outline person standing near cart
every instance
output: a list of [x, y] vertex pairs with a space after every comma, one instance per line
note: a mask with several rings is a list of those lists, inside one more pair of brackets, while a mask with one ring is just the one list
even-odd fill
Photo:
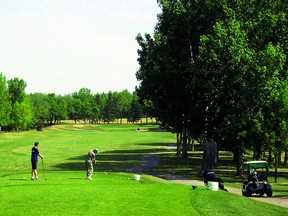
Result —
[[44, 156], [40, 154], [39, 149], [38, 151], [39, 142], [35, 142], [34, 145], [33, 149], [32, 147], [31, 159], [32, 169], [31, 176], [31, 180], [39, 180], [37, 171], [38, 155], [42, 160], [44, 157]]
[[86, 178], [88, 180], [92, 180], [93, 169], [93, 165], [96, 164], [96, 159], [95, 157], [96, 153], [99, 153], [99, 149], [97, 148], [89, 151], [87, 156], [85, 160], [86, 170], [87, 171]]

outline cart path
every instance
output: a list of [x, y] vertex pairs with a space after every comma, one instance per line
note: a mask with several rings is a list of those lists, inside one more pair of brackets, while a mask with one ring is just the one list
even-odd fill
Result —
[[[159, 160], [156, 155], [163, 153], [164, 152], [155, 152], [142, 156], [142, 162], [134, 167], [127, 170], [130, 172], [141, 174], [145, 174], [150, 175], [178, 184], [192, 185], [199, 186], [204, 186], [203, 181], [196, 180], [190, 179], [180, 176], [168, 173], [157, 173], [152, 169], [159, 164]], [[248, 199], [252, 199], [263, 202], [288, 208], [288, 199], [276, 196], [269, 197], [263, 196], [256, 196], [247, 198]], [[227, 188], [229, 192], [243, 196], [242, 195], [242, 193], [241, 188], [237, 189], [238, 188], [225, 187]], [[176, 146], [169, 146], [167, 150], [168, 151], [175, 151]]]
[[[204, 186], [203, 182], [198, 180], [185, 179], [182, 177], [177, 176], [169, 174], [161, 174], [157, 175], [157, 174], [152, 175], [178, 184], [192, 185], [199, 186]], [[251, 197], [247, 197], [248, 199], [252, 199], [263, 202], [288, 208], [288, 199], [286, 198], [279, 197], [275, 196], [270, 197], [262, 196], [255, 196]], [[237, 189], [237, 188], [226, 187], [225, 185], [225, 187], [229, 192], [243, 196], [242, 195], [242, 193], [241, 188]]]

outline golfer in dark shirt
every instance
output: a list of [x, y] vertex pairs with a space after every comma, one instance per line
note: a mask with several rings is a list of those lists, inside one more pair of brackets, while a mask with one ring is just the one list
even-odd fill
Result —
[[204, 185], [206, 186], [208, 185], [208, 181], [209, 181], [217, 182], [217, 179], [215, 174], [211, 169], [207, 169], [202, 172], [204, 180]]
[[44, 158], [44, 156], [40, 154], [38, 149], [39, 143], [40, 142], [36, 142], [35, 141], [34, 146], [32, 149], [31, 159], [32, 169], [31, 180], [37, 180], [39, 179], [38, 176], [37, 170], [38, 156], [42, 159]]
[[222, 180], [220, 179], [222, 178], [217, 178], [215, 173], [210, 169], [207, 169], [202, 172], [204, 180], [204, 185], [206, 186], [208, 185], [208, 181], [217, 182], [218, 182], [218, 186], [220, 189], [228, 192], [228, 191], [225, 187]]

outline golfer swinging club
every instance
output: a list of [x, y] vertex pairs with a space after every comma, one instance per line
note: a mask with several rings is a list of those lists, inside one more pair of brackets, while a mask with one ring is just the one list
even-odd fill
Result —
[[94, 149], [89, 151], [85, 161], [86, 169], [87, 173], [86, 178], [88, 180], [92, 180], [93, 166], [95, 163], [96, 165], [96, 161], [95, 154], [100, 152], [98, 148]]
[[38, 156], [42, 158], [43, 160], [44, 156], [40, 154], [38, 149], [39, 143], [40, 142], [35, 142], [34, 145], [33, 149], [32, 147], [31, 161], [32, 167], [31, 180], [39, 180], [37, 170]]

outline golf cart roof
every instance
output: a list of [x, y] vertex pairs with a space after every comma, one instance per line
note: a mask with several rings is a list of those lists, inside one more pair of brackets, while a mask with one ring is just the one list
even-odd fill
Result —
[[266, 161], [248, 161], [246, 162], [245, 163], [244, 161], [243, 166], [248, 168], [249, 169], [265, 168], [268, 168], [268, 162]]

